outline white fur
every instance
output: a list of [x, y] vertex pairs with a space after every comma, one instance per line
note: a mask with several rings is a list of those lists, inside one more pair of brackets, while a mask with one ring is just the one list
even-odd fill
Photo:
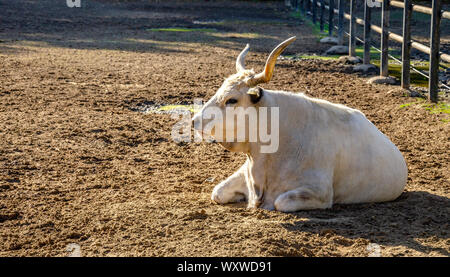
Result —
[[[334, 203], [355, 203], [388, 201], [396, 199], [403, 192], [407, 179], [407, 166], [398, 148], [365, 117], [360, 111], [326, 101], [308, 97], [304, 95], [280, 91], [263, 90], [263, 98], [254, 106], [263, 107], [279, 107], [280, 118], [279, 131], [279, 147], [277, 153], [260, 153], [259, 142], [222, 143], [228, 150], [246, 153], [248, 158], [244, 165], [231, 176], [216, 186], [211, 197], [213, 201], [223, 204], [238, 201], [244, 198], [248, 201], [248, 207], [253, 207], [290, 212], [301, 210], [330, 208]], [[248, 98], [246, 81], [253, 72], [246, 70], [234, 75], [227, 79], [217, 93], [194, 118], [194, 122], [200, 118], [204, 109], [210, 107], [224, 108], [224, 101], [232, 96], [240, 101], [236, 105], [246, 107], [253, 105]]]

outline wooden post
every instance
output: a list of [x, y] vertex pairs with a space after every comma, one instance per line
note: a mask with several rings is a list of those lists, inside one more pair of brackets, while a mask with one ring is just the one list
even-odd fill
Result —
[[333, 33], [334, 25], [333, 19], [334, 17], [334, 0], [329, 0], [329, 17], [328, 21], [329, 23], [329, 28], [328, 33], [329, 31], [329, 36], [331, 37]]
[[300, 12], [304, 15], [307, 13], [305, 12], [306, 6], [306, 0], [300, 0], [300, 5], [299, 3], [300, 8]]
[[295, 0], [295, 11], [298, 12], [299, 12], [300, 7], [299, 4], [300, 0]]
[[344, 39], [344, 17], [345, 1], [347, 0], [338, 0], [338, 37], [339, 45], [343, 45]]
[[364, 48], [363, 63], [366, 64], [370, 64], [370, 57], [371, 39], [370, 35], [371, 27], [371, 11], [372, 7], [369, 7], [367, 3], [368, 0], [365, 0], [364, 11]]
[[438, 84], [439, 62], [440, 54], [439, 56], [440, 36], [440, 22], [442, 14], [441, 11], [441, 0], [433, 0], [432, 5], [431, 29], [430, 32], [431, 36], [430, 41], [431, 54], [430, 52], [429, 89], [429, 99], [431, 102], [438, 103]]
[[323, 32], [324, 30], [324, 21], [325, 5], [325, 1], [323, 0], [321, 0], [320, 15], [320, 31]]
[[382, 7], [382, 25], [381, 46], [381, 50], [380, 71], [380, 75], [384, 77], [388, 77], [388, 53], [389, 21], [389, 0], [383, 0]]
[[312, 9], [312, 19], [314, 24], [316, 24], [317, 18], [317, 0], [313, 0]]
[[350, 3], [350, 22], [349, 26], [350, 30], [349, 45], [349, 56], [353, 56], [352, 57], [356, 56], [356, 39], [355, 41], [356, 33], [356, 23], [355, 8], [356, 6], [355, 1], [357, 0], [351, 0]]
[[412, 2], [411, 0], [404, 0], [404, 4], [405, 6], [403, 10], [403, 33], [402, 56], [402, 70], [401, 83], [401, 87], [405, 89], [409, 89], [410, 85], [410, 63], [411, 41], [411, 33], [410, 28], [411, 24]]

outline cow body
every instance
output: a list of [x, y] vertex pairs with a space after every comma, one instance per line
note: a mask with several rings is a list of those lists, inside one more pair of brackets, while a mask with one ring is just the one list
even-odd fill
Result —
[[[227, 78], [217, 92], [193, 118], [195, 129], [201, 133], [205, 132], [201, 121], [207, 125], [212, 121], [207, 114], [213, 109], [226, 113], [229, 109], [268, 108], [277, 108], [279, 112], [278, 128], [279, 136], [277, 151], [267, 153], [261, 150], [262, 141], [230, 141], [220, 140], [221, 145], [230, 150], [247, 154], [247, 160], [235, 173], [214, 188], [211, 198], [218, 203], [229, 203], [246, 199], [249, 207], [253, 207], [290, 212], [301, 210], [330, 208], [335, 203], [353, 203], [378, 202], [394, 200], [402, 193], [407, 181], [407, 169], [405, 161], [396, 146], [365, 117], [360, 111], [326, 101], [308, 97], [300, 93], [267, 90], [260, 88], [258, 84], [270, 82], [277, 57], [296, 37], [292, 37], [278, 45], [268, 57], [264, 71], [257, 74], [252, 70], [245, 69], [244, 60], [249, 48], [248, 44], [235, 61], [237, 73]], [[216, 132], [223, 127], [215, 127], [210, 134], [217, 139], [226, 132], [238, 133], [242, 126], [235, 127], [231, 120], [223, 124], [224, 132]], [[258, 118], [248, 119], [261, 122], [261, 114]]]
[[248, 206], [285, 211], [294, 211], [304, 209], [329, 208], [334, 203], [355, 203], [388, 201], [397, 198], [405, 187], [407, 176], [406, 164], [400, 152], [394, 144], [369, 121], [362, 113], [357, 110], [325, 101], [311, 98], [301, 94], [264, 90], [264, 96], [258, 105], [268, 107], [279, 107], [280, 115], [280, 139], [279, 148], [276, 153], [260, 153], [256, 143], [249, 146], [248, 157], [244, 165], [234, 174], [215, 188], [211, 198], [218, 203], [234, 202], [245, 197], [248, 201]]

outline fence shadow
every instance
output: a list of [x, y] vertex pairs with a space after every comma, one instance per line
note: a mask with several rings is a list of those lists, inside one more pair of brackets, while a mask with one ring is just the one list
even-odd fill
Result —
[[450, 256], [448, 245], [430, 247], [419, 241], [436, 238], [443, 239], [449, 239], [448, 226], [448, 213], [450, 209], [450, 199], [442, 196], [438, 196], [424, 191], [405, 192], [395, 201], [384, 203], [358, 204], [348, 205], [335, 205], [332, 209], [322, 210], [304, 211], [293, 214], [300, 219], [293, 224], [282, 224], [283, 227], [292, 232], [308, 232], [313, 235], [324, 231], [352, 239], [363, 238], [382, 245], [391, 246], [404, 246], [423, 253], [434, 251], [446, 256]]
[[[82, 0], [82, 8], [68, 8], [64, 1], [49, 0], [37, 1], [13, 0], [5, 0], [0, 5], [0, 17], [5, 19], [0, 27], [0, 39], [8, 41], [32, 41], [34, 46], [47, 47], [51, 46], [75, 49], [98, 49], [145, 52], [177, 53], [190, 51], [178, 46], [182, 43], [204, 44], [231, 49], [240, 50], [247, 43], [253, 43], [252, 51], [259, 52], [267, 52], [267, 45], [272, 46], [279, 40], [278, 36], [257, 34], [254, 27], [261, 30], [261, 24], [302, 24], [301, 21], [288, 17], [282, 3], [277, 3], [262, 5], [258, 3], [234, 2], [229, 3], [221, 2], [199, 2], [143, 1], [92, 1]], [[173, 31], [156, 31], [160, 28], [172, 28], [199, 29], [195, 32]], [[222, 24], [220, 20], [228, 20], [232, 24]], [[249, 21], [254, 22], [255, 26], [246, 26]]]

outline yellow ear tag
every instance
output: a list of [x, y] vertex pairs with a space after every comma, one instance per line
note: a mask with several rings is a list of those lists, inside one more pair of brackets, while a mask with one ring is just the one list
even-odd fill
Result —
[[247, 94], [257, 96], [259, 96], [259, 90], [261, 90], [257, 87], [253, 88], [250, 88], [247, 93]]
[[256, 87], [248, 90], [247, 94], [251, 95], [250, 96], [250, 99], [253, 104], [256, 104], [261, 99], [262, 95], [262, 89], [258, 87]]

